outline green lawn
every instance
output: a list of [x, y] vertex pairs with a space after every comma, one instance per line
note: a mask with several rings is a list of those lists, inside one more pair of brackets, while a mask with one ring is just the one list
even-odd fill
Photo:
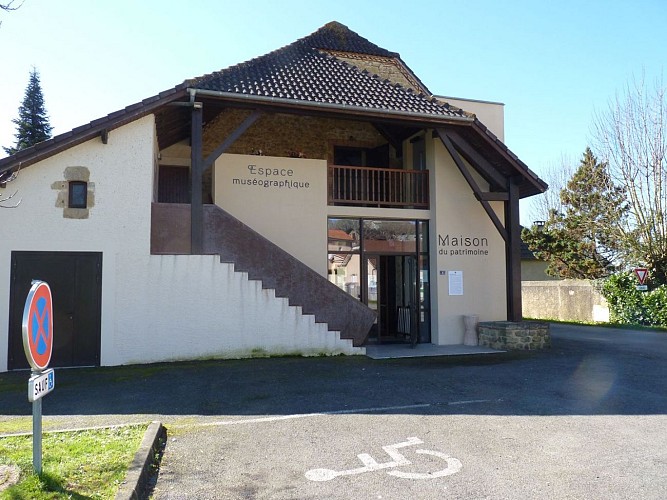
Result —
[[43, 438], [42, 466], [43, 472], [40, 476], [33, 475], [32, 454], [32, 436], [12, 436], [0, 438], [0, 464], [19, 466], [21, 473], [19, 484], [0, 492], [0, 499], [22, 499], [31, 500], [68, 498], [75, 499], [92, 498], [97, 499], [114, 498], [147, 428], [147, 425], [69, 432], [44, 433]]

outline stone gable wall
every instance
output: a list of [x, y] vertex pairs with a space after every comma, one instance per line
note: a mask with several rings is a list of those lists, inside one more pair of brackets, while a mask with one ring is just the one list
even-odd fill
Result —
[[354, 55], [347, 53], [337, 52], [331, 51], [330, 53], [338, 59], [362, 70], [366, 70], [372, 74], [377, 75], [382, 79], [386, 79], [392, 82], [411, 89], [418, 93], [426, 93], [426, 89], [424, 89], [409, 71], [403, 67], [401, 63], [394, 59], [385, 57], [362, 55]]
[[[275, 113], [267, 113], [260, 117], [226, 152], [232, 154], [260, 154], [265, 156], [286, 157], [299, 157], [330, 160], [333, 144], [370, 147], [374, 147], [387, 143], [386, 139], [369, 123], [335, 119]], [[244, 110], [229, 109], [225, 111], [205, 126], [203, 144], [204, 154], [208, 156], [251, 112]]]

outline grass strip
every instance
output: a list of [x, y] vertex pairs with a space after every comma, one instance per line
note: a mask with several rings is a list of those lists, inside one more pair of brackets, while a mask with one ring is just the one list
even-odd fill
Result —
[[0, 464], [18, 466], [20, 470], [20, 480], [18, 484], [0, 492], [0, 499], [29, 499], [33, 500], [70, 498], [75, 499], [91, 498], [96, 499], [114, 498], [147, 428], [147, 425], [140, 425], [67, 432], [44, 433], [42, 443], [42, 474], [38, 476], [33, 474], [32, 454], [32, 436], [11, 436], [0, 438]]

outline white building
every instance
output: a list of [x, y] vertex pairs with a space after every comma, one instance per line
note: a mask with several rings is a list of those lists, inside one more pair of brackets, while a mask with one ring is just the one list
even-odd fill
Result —
[[463, 338], [462, 314], [478, 314], [481, 320], [521, 320], [519, 199], [543, 192], [547, 186], [503, 144], [502, 104], [435, 97], [402, 61], [399, 55], [377, 46], [338, 23], [329, 23], [313, 34], [259, 58], [185, 82], [169, 90], [0, 161], [0, 199], [17, 190], [23, 202], [15, 209], [0, 209], [3, 236], [0, 240], [0, 372], [26, 366], [20, 329], [23, 306], [32, 278], [49, 282], [54, 300], [54, 348], [52, 366], [111, 365], [182, 359], [288, 353], [361, 353], [367, 343], [388, 342], [460, 344]]

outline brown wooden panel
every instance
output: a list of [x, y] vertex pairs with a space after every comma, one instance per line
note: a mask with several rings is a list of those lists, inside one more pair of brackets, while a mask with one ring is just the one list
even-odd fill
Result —
[[22, 332], [22, 318], [25, 301], [33, 279], [37, 279], [47, 282], [51, 288], [53, 300], [53, 349], [50, 367], [95, 366], [100, 365], [102, 252], [12, 252], [11, 260], [12, 270], [11, 277], [8, 364], [9, 370], [29, 368], [23, 349]]
[[189, 204], [162, 203], [153, 203], [151, 209], [151, 254], [191, 254], [191, 215]]

